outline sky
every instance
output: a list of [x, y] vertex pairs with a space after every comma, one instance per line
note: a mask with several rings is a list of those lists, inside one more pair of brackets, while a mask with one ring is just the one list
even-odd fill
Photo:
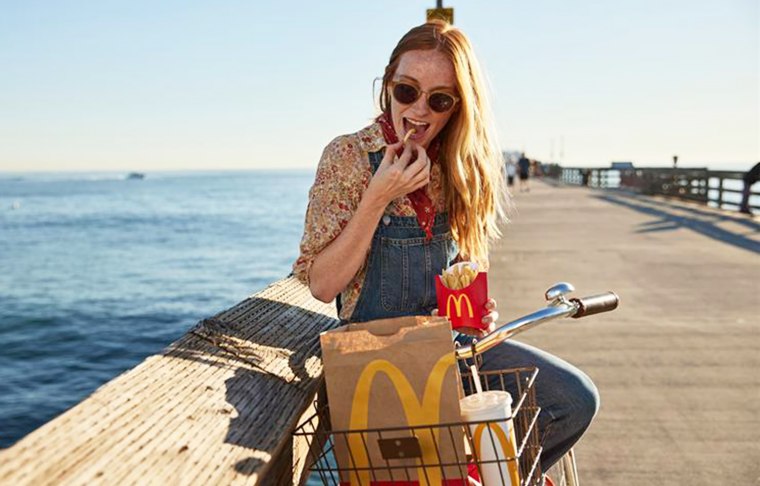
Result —
[[[435, 0], [316, 1], [264, 2], [238, 1], [76, 1], [0, 0], [0, 171], [265, 169], [315, 168], [324, 147], [337, 135], [354, 132], [368, 124], [376, 113], [372, 81], [381, 75], [392, 49], [406, 30], [425, 21], [425, 9], [435, 6]], [[679, 166], [706, 166], [716, 169], [743, 170], [760, 160], [760, 24], [758, 0], [467, 0], [446, 0], [444, 6], [454, 8], [455, 25], [469, 35], [488, 79], [499, 142], [504, 150], [524, 150], [529, 157], [570, 166], [607, 166], [613, 161], [632, 161], [638, 166], [671, 166], [673, 155], [679, 155]]]

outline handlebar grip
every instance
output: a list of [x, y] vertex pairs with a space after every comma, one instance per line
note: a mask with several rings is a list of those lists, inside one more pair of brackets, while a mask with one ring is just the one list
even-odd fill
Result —
[[608, 292], [588, 297], [571, 299], [569, 300], [579, 306], [579, 310], [571, 317], [578, 318], [600, 313], [611, 311], [617, 308], [619, 303], [619, 297], [613, 292]]

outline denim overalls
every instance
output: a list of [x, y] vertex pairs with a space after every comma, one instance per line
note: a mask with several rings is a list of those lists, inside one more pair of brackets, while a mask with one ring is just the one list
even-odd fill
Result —
[[[447, 213], [436, 215], [432, 241], [426, 241], [424, 232], [419, 226], [416, 217], [383, 216], [374, 234], [368, 258], [366, 276], [359, 299], [349, 321], [356, 322], [401, 316], [429, 314], [436, 306], [434, 276], [449, 266], [458, 254], [458, 249], [451, 237]], [[527, 366], [537, 366], [540, 370], [536, 382], [537, 401], [543, 412], [539, 415], [539, 430], [543, 431], [541, 441], [544, 448], [542, 455], [542, 466], [545, 471], [558, 460], [583, 434], [598, 410], [599, 396], [593, 382], [581, 371], [559, 358], [534, 347], [514, 341], [507, 341], [483, 354], [482, 370], [497, 370]], [[372, 172], [376, 171], [383, 157], [383, 150], [368, 154]], [[468, 344], [473, 340], [470, 336], [455, 333], [457, 342]], [[519, 389], [508, 389], [514, 398], [519, 396]], [[492, 388], [500, 388], [498, 383], [491, 383]], [[338, 312], [342, 305], [338, 299]]]
[[[437, 307], [434, 277], [448, 267], [459, 251], [451, 236], [447, 213], [436, 215], [432, 231], [433, 237], [428, 242], [415, 216], [383, 216], [374, 234], [367, 262], [367, 271], [360, 296], [349, 320], [353, 322], [412, 315], [428, 315]], [[373, 175], [383, 159], [383, 151], [369, 153], [369, 161]]]

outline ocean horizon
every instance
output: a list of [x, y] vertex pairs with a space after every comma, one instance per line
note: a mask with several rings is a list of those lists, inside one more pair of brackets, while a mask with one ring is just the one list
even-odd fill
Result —
[[[298, 172], [314, 174], [318, 168], [314, 165], [301, 167], [243, 168], [209, 168], [187, 169], [157, 169], [141, 167], [102, 170], [92, 169], [48, 170], [49, 169], [16, 170], [0, 168], [0, 179], [19, 177], [38, 177], [42, 176], [65, 177], [84, 175], [91, 177], [116, 178], [123, 178], [132, 173], [140, 173], [158, 176], [186, 173], [191, 174], [248, 173], [252, 172], [263, 173], [291, 173]], [[748, 170], [759, 160], [740, 162], [694, 162], [678, 161], [678, 168], [704, 168], [715, 171], [736, 171], [743, 172]], [[665, 160], [658, 163], [650, 164], [632, 162], [634, 167], [647, 168], [672, 168], [672, 160]], [[605, 168], [610, 168], [612, 162], [605, 164], [581, 164], [559, 163], [563, 167]]]

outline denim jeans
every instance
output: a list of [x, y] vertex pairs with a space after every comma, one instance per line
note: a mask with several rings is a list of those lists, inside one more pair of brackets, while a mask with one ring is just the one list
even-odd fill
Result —
[[[597, 388], [586, 374], [569, 363], [551, 354], [526, 344], [511, 340], [490, 349], [482, 355], [482, 370], [497, 370], [501, 369], [536, 366], [539, 370], [535, 384], [537, 405], [542, 408], [538, 420], [540, 439], [543, 450], [541, 457], [541, 469], [545, 472], [563, 456], [580, 438], [587, 429], [598, 410], [600, 401]], [[460, 334], [455, 340], [464, 345], [471, 343], [472, 337]], [[505, 383], [514, 400], [518, 398], [518, 391], [515, 386]], [[497, 378], [488, 386], [497, 389], [501, 388]]]

